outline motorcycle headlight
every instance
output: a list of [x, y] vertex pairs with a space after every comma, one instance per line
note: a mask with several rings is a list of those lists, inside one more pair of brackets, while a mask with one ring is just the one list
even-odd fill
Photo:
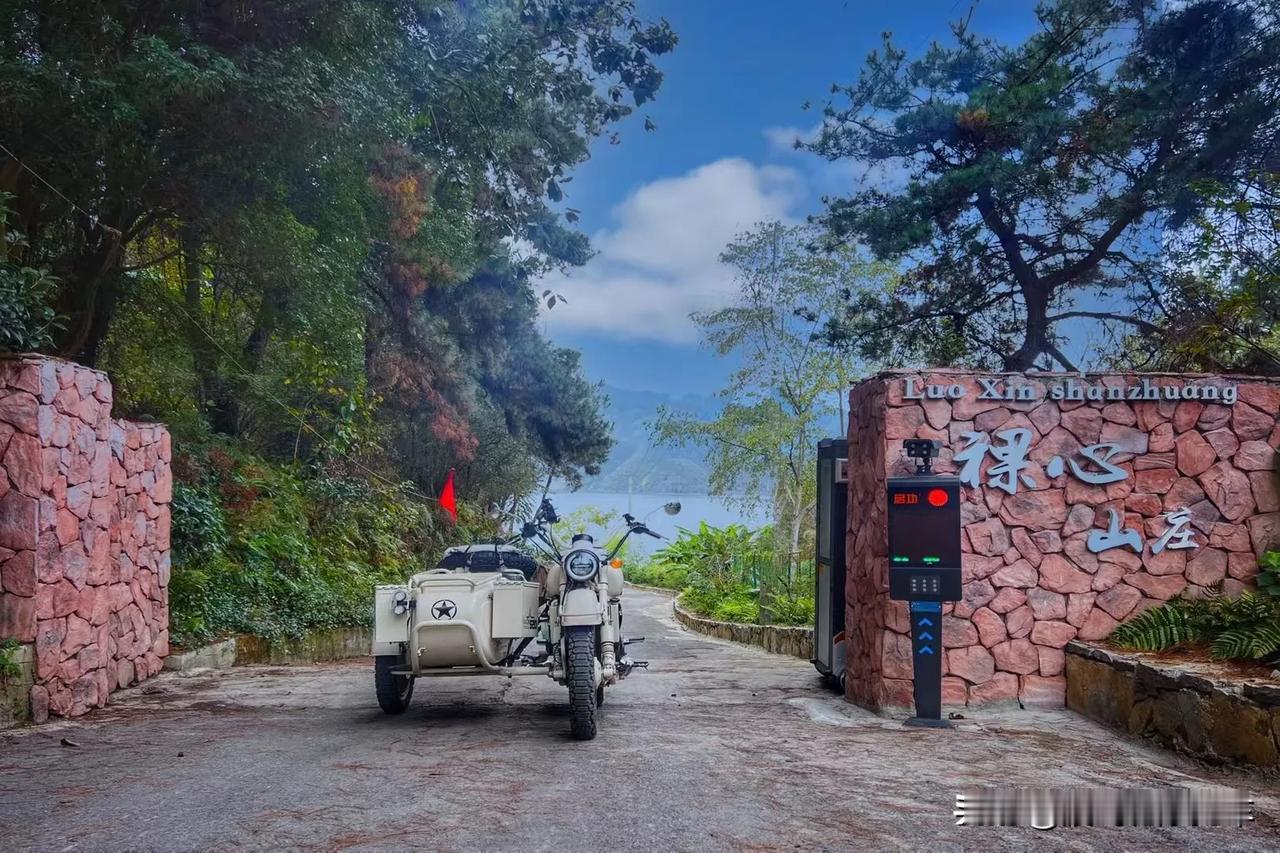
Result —
[[565, 559], [564, 565], [566, 573], [572, 580], [582, 582], [587, 581], [594, 577], [600, 568], [600, 560], [597, 554], [588, 550], [577, 550], [569, 553]]

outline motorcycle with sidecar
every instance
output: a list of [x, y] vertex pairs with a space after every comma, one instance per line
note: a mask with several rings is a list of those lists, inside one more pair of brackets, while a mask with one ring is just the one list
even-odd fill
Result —
[[[379, 706], [388, 714], [402, 713], [407, 707], [417, 679], [448, 676], [494, 675], [506, 677], [544, 675], [569, 688], [570, 731], [575, 739], [594, 739], [605, 689], [648, 663], [628, 658], [622, 633], [623, 570], [618, 554], [629, 537], [638, 533], [663, 538], [640, 520], [624, 514], [626, 530], [610, 549], [596, 543], [590, 535], [578, 532], [565, 547], [556, 541], [552, 527], [559, 519], [551, 502], [544, 497], [534, 517], [510, 540], [450, 547], [434, 567], [413, 575], [405, 584], [376, 586], [373, 645], [375, 688]], [[673, 502], [661, 507], [669, 514], [677, 514], [681, 505]], [[527, 543], [546, 559], [542, 562], [520, 545]], [[531, 643], [537, 642], [534, 655], [524, 653]]]

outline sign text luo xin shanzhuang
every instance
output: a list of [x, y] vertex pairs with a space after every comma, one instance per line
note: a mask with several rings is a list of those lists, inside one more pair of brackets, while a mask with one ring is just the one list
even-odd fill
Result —
[[[1032, 401], [1043, 398], [1058, 401], [1125, 401], [1194, 400], [1233, 405], [1237, 399], [1237, 385], [1233, 383], [1216, 383], [1185, 381], [1178, 384], [1157, 384], [1145, 377], [1130, 385], [1121, 386], [1092, 383], [1071, 378], [1056, 380], [1044, 387], [1024, 381], [1008, 381], [1001, 377], [980, 377], [975, 377], [978, 384], [978, 399], [1010, 401]], [[910, 377], [904, 379], [904, 399], [961, 399], [969, 393], [961, 383], [922, 383], [918, 378]]]

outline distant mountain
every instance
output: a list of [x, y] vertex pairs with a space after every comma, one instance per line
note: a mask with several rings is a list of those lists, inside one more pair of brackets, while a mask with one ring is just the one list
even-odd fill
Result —
[[704, 450], [696, 447], [655, 447], [650, 440], [649, 425], [656, 417], [659, 406], [690, 413], [699, 418], [712, 418], [720, 411], [720, 402], [710, 395], [669, 395], [658, 392], [629, 390], [607, 385], [604, 390], [609, 399], [607, 417], [613, 423], [615, 445], [600, 474], [584, 479], [583, 490], [599, 492], [627, 492], [661, 494], [706, 494], [708, 490], [708, 469], [704, 461]]

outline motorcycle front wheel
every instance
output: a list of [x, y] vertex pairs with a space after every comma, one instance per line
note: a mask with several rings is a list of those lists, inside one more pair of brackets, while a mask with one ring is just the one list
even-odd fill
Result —
[[595, 679], [595, 626], [572, 626], [565, 629], [565, 657], [567, 681], [570, 694], [570, 720], [572, 737], [579, 740], [589, 740], [595, 738], [597, 731], [596, 715], [597, 709]]

